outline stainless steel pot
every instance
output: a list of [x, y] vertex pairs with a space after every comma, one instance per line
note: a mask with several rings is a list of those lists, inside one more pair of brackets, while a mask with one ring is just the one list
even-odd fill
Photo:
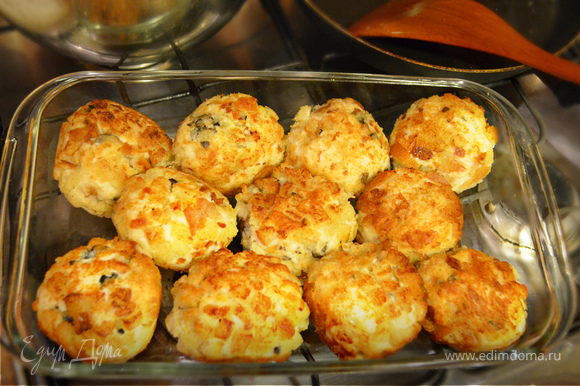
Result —
[[[381, 38], [367, 39], [358, 38], [348, 33], [348, 27], [361, 17], [385, 2], [385, 0], [361, 0], [354, 2], [347, 0], [300, 0], [318, 28], [336, 43], [364, 61], [381, 70], [393, 74], [464, 78], [480, 82], [489, 82], [509, 77], [525, 70], [526, 67], [510, 60], [476, 51], [432, 43], [415, 41], [404, 39], [385, 39]], [[503, 18], [522, 34], [537, 45], [554, 54], [562, 54], [580, 35], [580, 3], [576, 0], [478, 0]], [[474, 26], [474, 28], [487, 28], [484, 26]]]
[[175, 54], [175, 48], [183, 49], [200, 43], [212, 36], [235, 15], [244, 0], [95, 0], [0, 0], [0, 14], [13, 25], [31, 38], [39, 43], [54, 49], [64, 55], [83, 62], [106, 67], [116, 67], [129, 69], [146, 67], [162, 62]]

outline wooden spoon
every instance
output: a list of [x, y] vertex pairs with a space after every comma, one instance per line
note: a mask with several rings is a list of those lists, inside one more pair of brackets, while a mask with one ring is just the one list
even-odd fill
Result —
[[505, 21], [488, 8], [474, 0], [390, 0], [353, 24], [349, 29], [353, 35], [363, 37], [382, 37], [414, 39], [468, 48], [493, 54], [511, 59], [528, 66], [580, 85], [580, 65], [551, 54], [535, 45], [521, 35]]

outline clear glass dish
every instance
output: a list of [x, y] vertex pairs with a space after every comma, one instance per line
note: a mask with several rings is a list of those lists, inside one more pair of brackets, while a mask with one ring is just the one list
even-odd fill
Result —
[[[11, 123], [4, 146], [1, 165], [2, 219], [0, 224], [2, 269], [2, 344], [33, 371], [59, 377], [102, 379], [221, 377], [292, 374], [297, 375], [376, 372], [397, 374], [396, 383], [426, 382], [432, 372], [459, 366], [469, 368], [495, 365], [509, 360], [509, 355], [544, 352], [566, 335], [575, 313], [576, 292], [554, 194], [532, 133], [515, 108], [496, 92], [478, 84], [461, 80], [311, 72], [225, 71], [154, 71], [150, 72], [80, 72], [58, 78], [41, 86], [23, 101]], [[46, 271], [57, 257], [97, 236], [112, 238], [116, 233], [111, 221], [93, 216], [81, 209], [73, 208], [59, 191], [57, 182], [50, 177], [61, 123], [80, 106], [97, 98], [114, 100], [134, 108], [155, 119], [172, 137], [181, 122], [203, 100], [215, 95], [229, 92], [243, 92], [257, 97], [260, 104], [269, 106], [276, 111], [287, 130], [300, 106], [319, 104], [336, 97], [353, 97], [370, 111], [388, 135], [397, 117], [417, 99], [447, 92], [470, 98], [485, 109], [487, 120], [497, 128], [500, 138], [495, 150], [496, 158], [492, 171], [482, 183], [460, 195], [465, 212], [465, 226], [461, 243], [512, 263], [529, 292], [527, 329], [519, 341], [502, 356], [497, 352], [483, 360], [447, 356], [453, 350], [433, 343], [425, 333], [394, 355], [378, 360], [339, 361], [318, 339], [312, 326], [303, 333], [304, 343], [285, 363], [239, 364], [209, 364], [197, 362], [180, 354], [162, 324], [168, 305], [163, 308], [155, 335], [147, 350], [126, 364], [81, 363], [66, 357], [39, 330], [31, 305]], [[164, 272], [166, 294], [173, 278], [172, 272]]]

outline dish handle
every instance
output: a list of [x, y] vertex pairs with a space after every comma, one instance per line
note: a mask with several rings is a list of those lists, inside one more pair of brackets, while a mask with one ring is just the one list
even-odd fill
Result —
[[[8, 263], [6, 255], [9, 253], [10, 237], [10, 216], [8, 212], [10, 209], [8, 205], [9, 199], [9, 188], [18, 142], [16, 138], [7, 139], [5, 141], [2, 153], [2, 157], [0, 163], [0, 186], [1, 190], [0, 213], [0, 265], [1, 269], [0, 282], [1, 288], [5, 288], [3, 281], [9, 280], [7, 275], [14, 275], [14, 270], [9, 271], [10, 266]], [[8, 312], [8, 291], [2, 291], [1, 298], [1, 314]], [[1, 334], [0, 342], [5, 348], [10, 349], [11, 345], [7, 340], [7, 334]], [[6, 326], [2, 325], [2, 330], [7, 331]], [[2, 320], [4, 324], [6, 319], [3, 315]]]
[[[541, 262], [552, 300], [549, 312], [552, 316], [551, 322], [546, 325], [538, 345], [543, 351], [549, 350], [567, 334], [573, 323], [578, 296], [573, 271], [566, 244], [566, 240], [560, 218], [559, 209], [553, 194], [545, 194], [553, 191], [548, 173], [542, 160], [535, 140], [529, 131], [526, 136], [529, 140], [522, 140], [520, 147], [510, 140], [515, 155], [521, 161], [517, 163], [521, 186], [530, 199], [526, 201], [532, 239]], [[516, 128], [516, 135], [525, 135], [520, 130], [518, 134]]]

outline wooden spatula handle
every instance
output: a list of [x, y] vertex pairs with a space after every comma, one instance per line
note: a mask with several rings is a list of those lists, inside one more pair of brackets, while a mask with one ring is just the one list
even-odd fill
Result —
[[580, 85], [580, 65], [551, 54], [532, 43], [491, 10], [475, 0], [390, 0], [362, 18], [350, 27], [349, 31], [357, 36], [401, 38], [422, 40], [468, 48], [501, 56]]
[[549, 74], [556, 76], [560, 78], [574, 83], [580, 85], [580, 65], [549, 53], [532, 44], [526, 48], [523, 44], [519, 47], [517, 49], [522, 51], [522, 53], [527, 52], [527, 54], [523, 55], [519, 52], [514, 52], [511, 58], [518, 61], [523, 64]]

